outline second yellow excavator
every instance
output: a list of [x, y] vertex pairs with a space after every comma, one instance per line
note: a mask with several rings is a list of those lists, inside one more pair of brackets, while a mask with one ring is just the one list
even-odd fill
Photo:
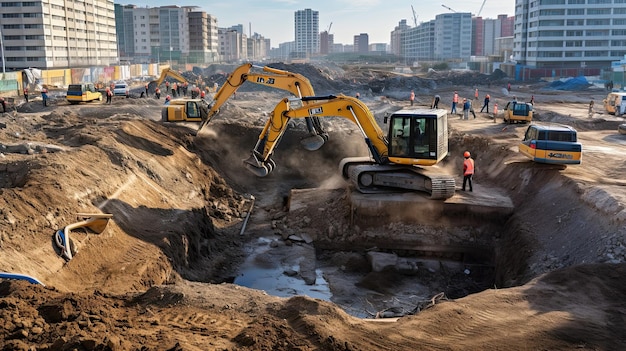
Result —
[[271, 157], [292, 118], [321, 117], [342, 117], [353, 121], [362, 133], [371, 155], [367, 157], [353, 157], [342, 160], [340, 170], [344, 178], [349, 179], [361, 193], [409, 191], [427, 192], [432, 199], [447, 199], [455, 194], [455, 181], [453, 176], [422, 167], [437, 165], [448, 153], [447, 111], [439, 109], [410, 109], [396, 111], [384, 120], [390, 125], [387, 136], [381, 129], [371, 111], [361, 100], [343, 95], [319, 97], [302, 97], [303, 106], [291, 108], [289, 99], [283, 99], [276, 106], [260, 135], [251, 156], [244, 161], [245, 167], [259, 177], [267, 176], [277, 167]]
[[[217, 92], [209, 105], [209, 109], [206, 115], [201, 117], [202, 122], [198, 130], [198, 134], [207, 123], [215, 116], [226, 101], [247, 81], [253, 83], [282, 90], [288, 91], [293, 95], [298, 98], [305, 96], [314, 96], [315, 92], [309, 80], [302, 75], [266, 66], [256, 66], [251, 63], [245, 63], [234, 70], [229, 76], [226, 81]], [[328, 134], [324, 131], [318, 118], [314, 117], [306, 117], [307, 128], [312, 136], [303, 142], [304, 147], [309, 150], [315, 150], [320, 148], [328, 138]], [[176, 117], [172, 113], [172, 118], [168, 117], [167, 121], [183, 120], [187, 120], [185, 116]], [[252, 72], [252, 68], [259, 68], [263, 72]]]
[[[148, 84], [148, 88], [149, 92], [154, 93], [155, 89], [161, 85], [165, 80], [165, 79], [169, 77], [178, 81], [182, 83], [189, 82], [183, 75], [176, 71], [170, 68], [166, 68], [161, 71], [160, 77], [156, 80], [152, 81]], [[170, 92], [165, 92], [164, 96], [165, 95]]]

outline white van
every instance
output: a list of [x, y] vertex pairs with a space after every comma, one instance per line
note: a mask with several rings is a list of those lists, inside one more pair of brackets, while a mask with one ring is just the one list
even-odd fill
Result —
[[612, 92], [608, 94], [607, 98], [603, 100], [604, 105], [605, 109], [609, 114], [622, 115], [626, 114], [626, 97], [626, 92]]

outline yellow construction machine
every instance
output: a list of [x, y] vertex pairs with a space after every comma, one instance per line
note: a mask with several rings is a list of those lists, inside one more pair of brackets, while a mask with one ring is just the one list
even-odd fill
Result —
[[432, 199], [446, 199], [452, 197], [455, 191], [455, 181], [452, 176], [422, 167], [437, 165], [448, 153], [447, 111], [439, 109], [410, 109], [397, 111], [384, 119], [389, 125], [387, 136], [379, 126], [372, 113], [362, 101], [356, 98], [341, 95], [320, 97], [302, 97], [302, 107], [291, 108], [289, 99], [283, 99], [276, 106], [260, 135], [251, 156], [244, 161], [246, 168], [259, 177], [265, 177], [274, 170], [276, 165], [272, 158], [273, 153], [292, 118], [323, 117], [342, 117], [353, 121], [363, 135], [371, 155], [364, 157], [353, 157], [342, 160], [340, 170], [344, 178], [350, 180], [361, 193], [409, 191], [427, 192]]
[[[309, 80], [302, 75], [265, 66], [256, 66], [250, 63], [247, 63], [240, 66], [233, 71], [215, 95], [209, 106], [209, 110], [207, 115], [202, 117], [202, 123], [198, 130], [198, 134], [202, 129], [218, 112], [223, 105], [245, 82], [249, 82], [287, 91], [298, 98], [305, 96], [315, 96], [314, 90]], [[307, 128], [312, 136], [302, 141], [304, 146], [307, 150], [315, 150], [322, 146], [328, 138], [328, 134], [324, 131], [318, 118], [314, 117], [306, 117]], [[163, 116], [167, 116], [166, 121], [196, 121], [195, 117], [191, 119], [185, 114], [163, 113]], [[263, 72], [250, 72], [254, 68], [260, 68]]]
[[170, 68], [166, 68], [161, 71], [161, 75], [157, 80], [151, 81], [148, 85], [148, 92], [154, 93], [156, 88], [160, 86], [164, 82], [166, 78], [170, 77], [182, 83], [188, 82], [187, 79], [178, 72]]

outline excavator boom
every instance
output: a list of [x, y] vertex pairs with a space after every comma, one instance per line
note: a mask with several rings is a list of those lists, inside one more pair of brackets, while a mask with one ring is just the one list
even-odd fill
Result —
[[149, 91], [154, 92], [157, 86], [158, 87], [164, 82], [167, 77], [170, 77], [180, 82], [187, 82], [186, 78], [176, 71], [170, 68], [166, 68], [161, 71], [161, 74], [159, 78], [149, 83]]
[[[218, 112], [223, 105], [246, 81], [290, 92], [294, 96], [300, 98], [304, 96], [315, 96], [314, 90], [309, 80], [302, 75], [266, 66], [255, 66], [249, 62], [240, 66], [233, 71], [215, 95], [210, 105], [210, 109], [206, 117], [198, 129], [198, 134], [203, 128]], [[328, 137], [321, 127], [321, 123], [316, 119], [307, 118], [307, 127], [313, 136], [321, 136], [324, 140], [314, 137], [312, 142], [309, 143], [309, 147], [314, 150], [322, 146], [324, 142]], [[254, 68], [260, 68], [264, 72], [250, 72]]]
[[289, 99], [283, 99], [276, 106], [260, 135], [250, 158], [244, 161], [246, 168], [258, 176], [266, 176], [277, 166], [271, 157], [292, 118], [321, 117], [340, 117], [349, 119], [357, 125], [370, 151], [371, 157], [350, 158], [343, 160], [340, 167], [342, 175], [353, 182], [359, 191], [364, 193], [398, 191], [421, 191], [429, 193], [434, 199], [444, 199], [453, 196], [455, 187], [454, 179], [447, 175], [424, 170], [420, 166], [431, 166], [440, 162], [447, 154], [447, 113], [443, 110], [401, 110], [391, 115], [390, 128], [387, 137], [379, 126], [372, 113], [361, 100], [346, 96], [312, 97], [302, 97], [303, 106], [291, 109]]

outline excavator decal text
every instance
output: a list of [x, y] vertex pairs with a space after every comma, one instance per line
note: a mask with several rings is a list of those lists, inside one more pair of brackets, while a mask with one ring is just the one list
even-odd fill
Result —
[[315, 107], [317, 108], [312, 108], [307, 111], [309, 111], [309, 115], [313, 115], [322, 114], [323, 112], [323, 108], [321, 107]]
[[267, 78], [267, 79], [262, 77], [258, 77], [256, 81], [258, 83], [271, 85], [275, 84], [275, 79], [273, 78]]

